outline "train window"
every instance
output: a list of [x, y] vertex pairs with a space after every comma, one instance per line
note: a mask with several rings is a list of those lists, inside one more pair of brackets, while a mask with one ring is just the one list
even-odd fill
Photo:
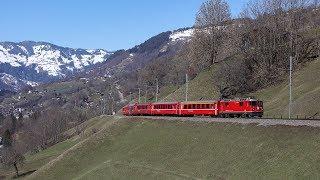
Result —
[[239, 104], [240, 106], [244, 106], [242, 105], [245, 103], [241, 102]]
[[229, 106], [229, 103], [225, 103], [225, 106]]
[[257, 101], [251, 101], [250, 104], [252, 106], [257, 106]]
[[263, 107], [263, 102], [261, 101], [259, 101], [259, 106], [262, 107]]

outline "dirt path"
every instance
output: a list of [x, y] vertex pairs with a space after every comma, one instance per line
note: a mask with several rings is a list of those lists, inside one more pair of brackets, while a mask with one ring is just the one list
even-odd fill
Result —
[[[276, 125], [295, 126], [301, 126], [316, 127], [320, 127], [320, 121], [316, 120], [290, 120], [270, 119], [250, 119], [234, 118], [228, 119], [230, 118], [219, 118], [199, 117], [163, 117], [165, 116], [159, 117], [155, 117], [152, 116], [148, 117], [141, 117], [147, 119], [160, 120], [177, 121], [181, 121], [202, 122], [217, 122], [224, 123], [245, 124], [256, 124], [259, 126], [272, 126]], [[127, 118], [132, 118], [130, 117], [124, 117]]]

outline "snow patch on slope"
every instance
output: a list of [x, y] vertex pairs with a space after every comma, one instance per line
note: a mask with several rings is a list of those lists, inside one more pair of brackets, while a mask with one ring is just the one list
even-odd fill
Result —
[[189, 30], [179, 31], [173, 32], [170, 36], [170, 38], [173, 42], [183, 40], [187, 40], [191, 38], [193, 34], [194, 30], [195, 29], [187, 29]]

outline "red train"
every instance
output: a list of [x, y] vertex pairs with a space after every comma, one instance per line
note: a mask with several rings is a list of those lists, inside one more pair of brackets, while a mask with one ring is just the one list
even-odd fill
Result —
[[201, 116], [224, 117], [263, 117], [263, 102], [258, 100], [250, 99], [242, 99], [240, 100], [228, 100], [210, 101], [188, 102], [176, 102], [154, 103], [147, 103], [141, 104], [137, 103], [133, 104], [129, 104], [122, 109], [123, 115], [128, 116]]

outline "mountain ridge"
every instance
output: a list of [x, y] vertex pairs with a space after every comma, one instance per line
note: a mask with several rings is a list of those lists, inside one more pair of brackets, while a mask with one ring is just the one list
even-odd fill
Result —
[[[4, 42], [0, 42], [0, 73], [4, 73], [12, 76], [20, 81], [31, 81], [37, 83], [47, 83], [51, 81], [57, 80], [84, 70], [88, 67], [107, 60], [109, 56], [114, 53], [103, 49], [87, 49], [63, 47], [51, 43], [43, 42], [30, 41], [12, 42], [6, 41]], [[19, 84], [15, 86], [9, 87], [0, 86], [0, 89], [13, 90], [19, 90], [26, 85]]]

